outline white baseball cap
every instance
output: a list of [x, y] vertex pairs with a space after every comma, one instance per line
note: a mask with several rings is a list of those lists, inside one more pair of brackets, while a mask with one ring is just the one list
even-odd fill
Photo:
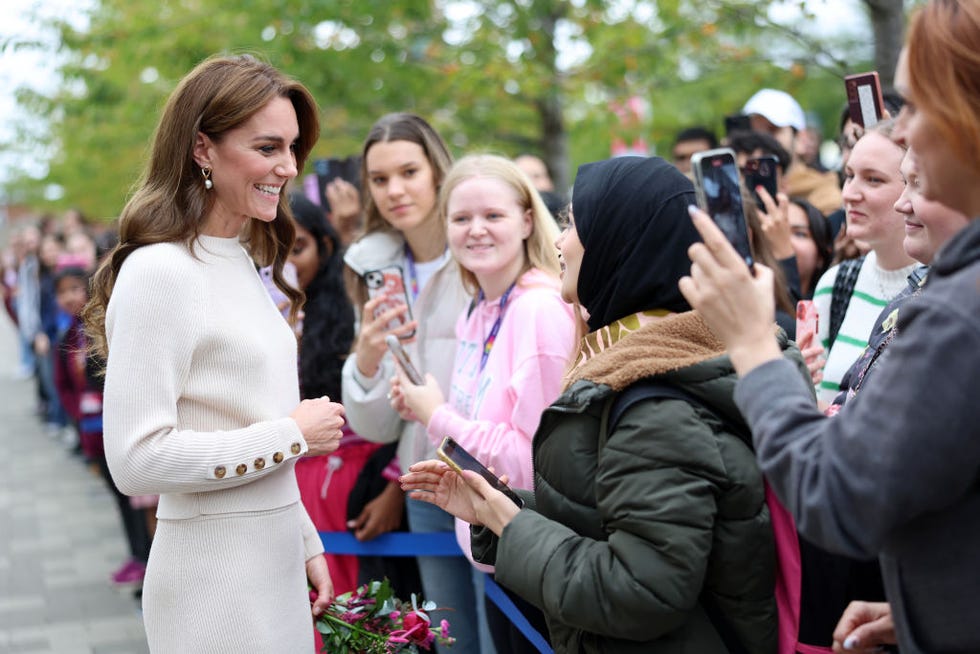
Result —
[[767, 88], [756, 92], [743, 107], [742, 113], [746, 115], [756, 114], [762, 116], [778, 127], [790, 126], [799, 131], [805, 129], [806, 121], [804, 112], [798, 102], [786, 92]]

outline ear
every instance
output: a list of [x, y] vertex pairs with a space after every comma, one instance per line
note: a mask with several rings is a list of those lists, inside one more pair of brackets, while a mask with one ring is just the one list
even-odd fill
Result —
[[209, 137], [202, 132], [198, 131], [195, 141], [193, 151], [193, 156], [196, 163], [201, 167], [211, 167], [211, 150], [213, 143]]
[[527, 240], [533, 232], [534, 218], [533, 209], [528, 209], [524, 212], [523, 221], [523, 226], [522, 239]]

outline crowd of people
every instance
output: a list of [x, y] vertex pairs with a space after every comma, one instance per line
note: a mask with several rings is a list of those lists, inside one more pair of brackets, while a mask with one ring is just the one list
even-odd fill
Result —
[[[181, 80], [161, 114], [145, 172], [112, 231], [89, 223], [78, 210], [17, 228], [3, 254], [4, 300], [20, 342], [17, 374], [36, 383], [37, 413], [46, 433], [103, 476], [115, 499], [130, 551], [111, 581], [137, 585], [151, 652], [310, 652], [322, 646], [312, 624], [336, 595], [387, 577], [400, 597], [418, 593], [451, 612], [455, 651], [480, 654], [540, 652], [528, 628], [558, 652], [779, 652], [979, 652], [976, 620], [980, 449], [970, 384], [978, 350], [980, 168], [980, 12], [973, 2], [930, 0], [915, 13], [881, 123], [861, 127], [841, 112], [839, 171], [819, 166], [803, 108], [784, 91], [763, 88], [739, 107], [740, 120], [722, 137], [700, 125], [679, 132], [669, 158], [626, 156], [580, 165], [571, 190], [555, 189], [544, 160], [531, 154], [454, 153], [431, 123], [411, 112], [381, 115], [364, 138], [358, 179], [296, 183], [319, 136], [317, 102], [301, 83], [251, 55], [210, 57]], [[722, 146], [733, 150], [744, 173], [751, 158], [768, 157], [779, 170], [774, 191], [745, 187], [742, 199], [754, 263], [751, 269], [697, 204], [691, 157]], [[455, 534], [460, 557], [331, 554], [330, 533], [345, 531], [364, 543], [390, 532]], [[447, 435], [511, 487], [510, 495], [439, 458]], [[522, 630], [484, 591], [498, 585], [527, 622]], [[797, 333], [798, 302], [812, 301], [818, 328]]]

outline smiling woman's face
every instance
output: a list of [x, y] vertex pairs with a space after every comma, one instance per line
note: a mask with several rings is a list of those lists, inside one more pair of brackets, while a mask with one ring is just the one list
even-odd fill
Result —
[[584, 247], [579, 238], [571, 209], [568, 210], [569, 222], [556, 241], [555, 244], [559, 251], [561, 266], [561, 295], [563, 300], [568, 303], [578, 302], [578, 295], [577, 288], [579, 275], [584, 254]]
[[213, 209], [208, 217], [204, 232], [212, 236], [235, 236], [250, 217], [268, 223], [276, 219], [280, 198], [286, 183], [297, 175], [294, 147], [299, 135], [297, 116], [292, 103], [286, 98], [276, 97], [241, 126], [230, 130], [216, 142], [202, 134], [194, 151], [199, 165], [211, 167], [213, 186], [208, 192], [214, 195]]

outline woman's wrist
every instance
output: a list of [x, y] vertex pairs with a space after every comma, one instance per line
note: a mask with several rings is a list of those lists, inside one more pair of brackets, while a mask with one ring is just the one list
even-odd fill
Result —
[[737, 345], [730, 348], [728, 353], [736, 372], [739, 377], [743, 377], [757, 367], [773, 360], [778, 360], [782, 356], [778, 345], [773, 337], [741, 345]]

